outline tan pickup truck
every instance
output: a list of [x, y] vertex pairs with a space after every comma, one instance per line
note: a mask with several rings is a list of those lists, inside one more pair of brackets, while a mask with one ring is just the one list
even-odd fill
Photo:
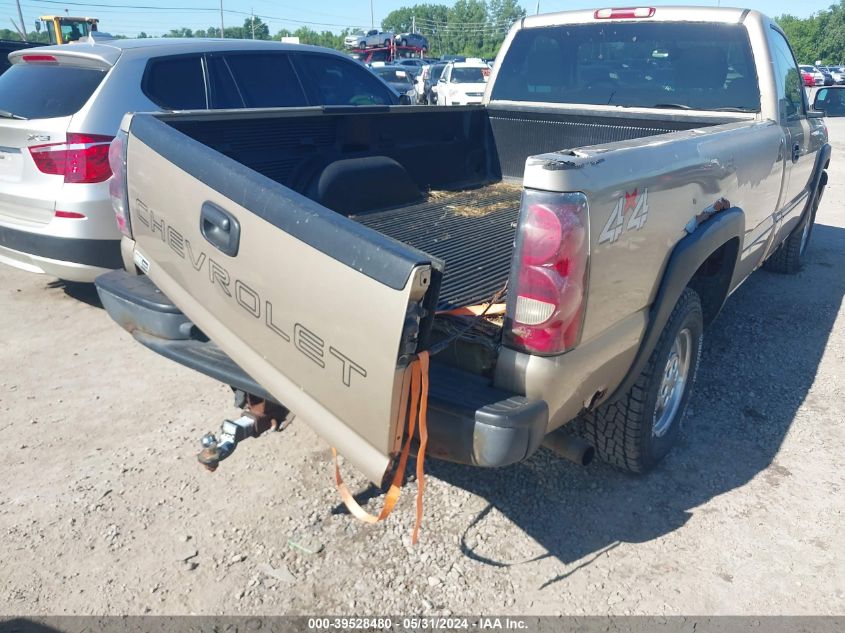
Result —
[[[259, 400], [284, 404], [376, 483], [391, 472], [403, 433], [402, 382], [410, 362], [423, 350], [430, 351], [429, 455], [479, 466], [502, 466], [527, 458], [545, 441], [584, 459], [589, 450], [619, 467], [640, 472], [653, 467], [675, 444], [698, 365], [704, 332], [732, 292], [759, 266], [792, 273], [800, 268], [824, 185], [830, 152], [822, 114], [809, 109], [794, 56], [782, 31], [763, 14], [741, 9], [644, 7], [567, 12], [528, 17], [513, 26], [499, 54], [481, 106], [445, 108], [368, 106], [127, 115], [111, 148], [112, 194], [120, 226], [126, 270], [104, 275], [97, 283], [104, 306], [136, 339], [158, 353], [219, 379]], [[576, 418], [590, 449], [556, 431]]]

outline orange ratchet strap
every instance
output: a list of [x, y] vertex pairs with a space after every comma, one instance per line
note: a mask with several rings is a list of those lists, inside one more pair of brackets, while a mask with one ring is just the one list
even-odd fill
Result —
[[[428, 436], [426, 420], [427, 412], [429, 355], [427, 351], [419, 354], [417, 359], [411, 363], [410, 398], [410, 408], [408, 414], [408, 430], [395, 473], [379, 515], [370, 514], [359, 505], [341, 477], [336, 448], [332, 447], [335, 469], [335, 478], [337, 487], [344, 504], [353, 516], [366, 523], [375, 523], [386, 519], [394, 509], [399, 497], [411, 444], [418, 420], [420, 441], [417, 456], [417, 465], [416, 470], [418, 487], [416, 503], [416, 520], [412, 535], [412, 543], [416, 545], [423, 514], [424, 472], [424, 459]], [[400, 408], [404, 413], [404, 405], [407, 400], [404, 393]], [[407, 385], [407, 380], [402, 384]]]

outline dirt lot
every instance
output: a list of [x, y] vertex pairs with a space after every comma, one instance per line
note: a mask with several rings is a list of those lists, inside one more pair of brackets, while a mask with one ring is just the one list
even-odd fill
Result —
[[195, 459], [200, 435], [236, 413], [227, 388], [145, 350], [109, 320], [90, 287], [70, 285], [0, 267], [0, 453], [3, 462], [0, 489], [0, 614], [102, 613], [391, 613], [424, 612], [546, 614], [784, 614], [841, 613], [845, 598], [844, 462], [845, 360], [845, 120], [830, 122], [835, 147], [828, 191], [821, 207], [806, 269], [795, 278], [757, 272], [738, 290], [708, 334], [683, 444], [657, 471], [646, 477], [630, 477], [598, 463], [581, 469], [542, 451], [525, 464], [491, 472], [431, 461], [422, 544], [409, 547], [414, 485], [410, 485], [389, 523], [365, 527], [342, 512], [333, 484], [329, 450], [304, 424], [246, 443], [214, 475], [200, 470]]

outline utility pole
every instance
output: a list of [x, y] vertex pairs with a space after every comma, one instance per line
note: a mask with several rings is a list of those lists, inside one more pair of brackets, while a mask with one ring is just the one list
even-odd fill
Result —
[[540, 8], [540, 0], [537, 0], [536, 9], [536, 14], [539, 14]]
[[223, 0], [220, 0], [220, 26], [221, 38], [225, 38], [224, 24], [223, 11]]
[[371, 16], [371, 29], [374, 29], [374, 15], [373, 0], [370, 0]]
[[412, 33], [416, 33], [415, 16], [412, 16], [412, 30], [411, 28]]
[[12, 17], [11, 19], [10, 17], [10, 21], [18, 33], [19, 37], [21, 37], [22, 41], [26, 41], [25, 33], [22, 30], [17, 24]]
[[26, 25], [23, 18], [20, 2], [20, 0], [16, 0], [18, 14], [20, 22], [20, 27], [21, 27], [19, 31], [23, 34], [23, 39], [25, 42], [27, 38], [26, 35]]
[[254, 12], [251, 8], [251, 26], [252, 38], [254, 41], [255, 37], [255, 29], [254, 23], [255, 15], [254, 17]]

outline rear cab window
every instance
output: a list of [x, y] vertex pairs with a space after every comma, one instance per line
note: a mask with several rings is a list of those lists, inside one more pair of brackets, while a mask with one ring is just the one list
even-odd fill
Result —
[[0, 110], [29, 119], [38, 119], [70, 116], [78, 112], [89, 99], [107, 74], [106, 70], [76, 67], [64, 64], [19, 62], [14, 64], [0, 76]]
[[202, 54], [152, 58], [147, 64], [142, 81], [142, 91], [151, 101], [165, 110], [180, 110], [203, 109], [208, 108]]
[[556, 26], [524, 29], [517, 33], [502, 63], [490, 99], [495, 100], [602, 105], [634, 107], [750, 112], [760, 111], [760, 96], [752, 51], [745, 28], [738, 24], [651, 22], [629, 22]]

